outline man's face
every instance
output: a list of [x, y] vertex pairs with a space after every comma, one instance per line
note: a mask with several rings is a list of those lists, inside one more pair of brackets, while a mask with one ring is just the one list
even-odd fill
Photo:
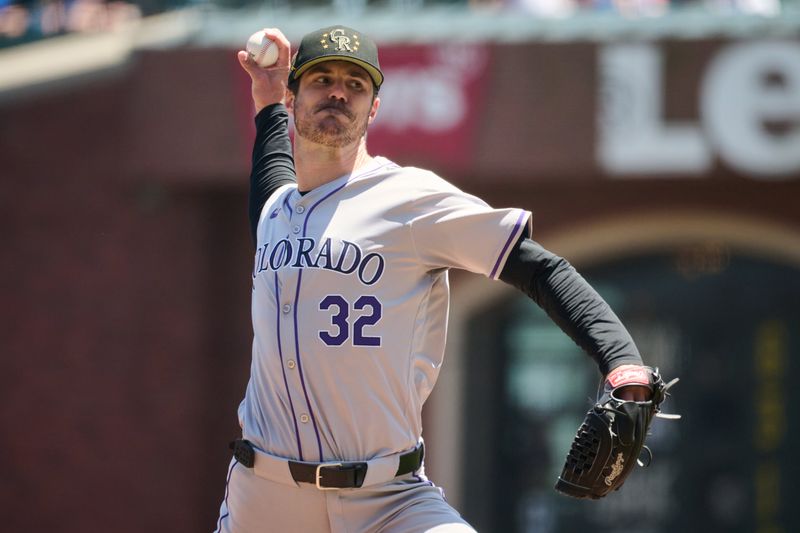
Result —
[[337, 60], [323, 62], [311, 68], [300, 77], [297, 94], [288, 98], [287, 103], [294, 115], [296, 134], [315, 143], [331, 147], [344, 147], [360, 140], [364, 135], [368, 125], [375, 117], [380, 101], [376, 96], [373, 100], [373, 84], [367, 72], [362, 68], [350, 62]]

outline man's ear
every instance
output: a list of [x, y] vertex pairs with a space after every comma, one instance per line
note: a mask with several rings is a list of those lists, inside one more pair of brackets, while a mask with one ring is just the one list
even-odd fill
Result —
[[380, 98], [376, 96], [373, 101], [371, 109], [368, 118], [368, 124], [371, 124], [375, 119], [377, 115], [380, 104]]
[[285, 105], [288, 111], [293, 114], [293, 109], [295, 98], [295, 97], [294, 93], [287, 88], [286, 90], [285, 101]]

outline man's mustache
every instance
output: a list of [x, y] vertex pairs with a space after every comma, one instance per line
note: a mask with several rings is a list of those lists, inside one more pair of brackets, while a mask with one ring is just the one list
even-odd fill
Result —
[[336, 110], [342, 113], [348, 118], [352, 120], [353, 118], [353, 114], [347, 107], [343, 102], [336, 100], [331, 101], [323, 103], [316, 107], [315, 113], [327, 110]]

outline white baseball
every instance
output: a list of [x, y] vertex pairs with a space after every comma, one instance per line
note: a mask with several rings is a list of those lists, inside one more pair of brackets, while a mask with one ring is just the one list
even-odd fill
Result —
[[268, 38], [263, 30], [253, 33], [249, 38], [246, 45], [246, 50], [254, 60], [260, 67], [269, 67], [275, 64], [278, 58], [278, 47], [275, 42]]

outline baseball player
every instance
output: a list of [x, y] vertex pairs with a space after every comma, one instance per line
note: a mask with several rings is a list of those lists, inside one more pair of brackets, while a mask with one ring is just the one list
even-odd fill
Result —
[[[264, 30], [279, 46], [279, 61], [270, 68], [260, 68], [241, 50], [237, 56], [251, 78], [257, 134], [254, 148], [249, 209], [255, 253], [252, 275], [252, 317], [254, 336], [250, 379], [238, 413], [243, 437], [231, 444], [234, 450], [216, 532], [474, 532], [424, 474], [421, 410], [436, 381], [443, 359], [448, 308], [448, 268], [461, 268], [512, 284], [533, 298], [631, 398], [643, 399], [648, 392], [637, 348], [621, 323], [597, 293], [567, 263], [531, 240], [531, 213], [521, 209], [495, 209], [426, 170], [401, 166], [367, 151], [366, 131], [380, 110], [379, 90], [384, 80], [375, 43], [363, 33], [344, 26], [332, 26], [306, 34], [292, 59], [289, 42], [277, 28]], [[293, 147], [287, 134], [290, 114], [296, 127]]]

